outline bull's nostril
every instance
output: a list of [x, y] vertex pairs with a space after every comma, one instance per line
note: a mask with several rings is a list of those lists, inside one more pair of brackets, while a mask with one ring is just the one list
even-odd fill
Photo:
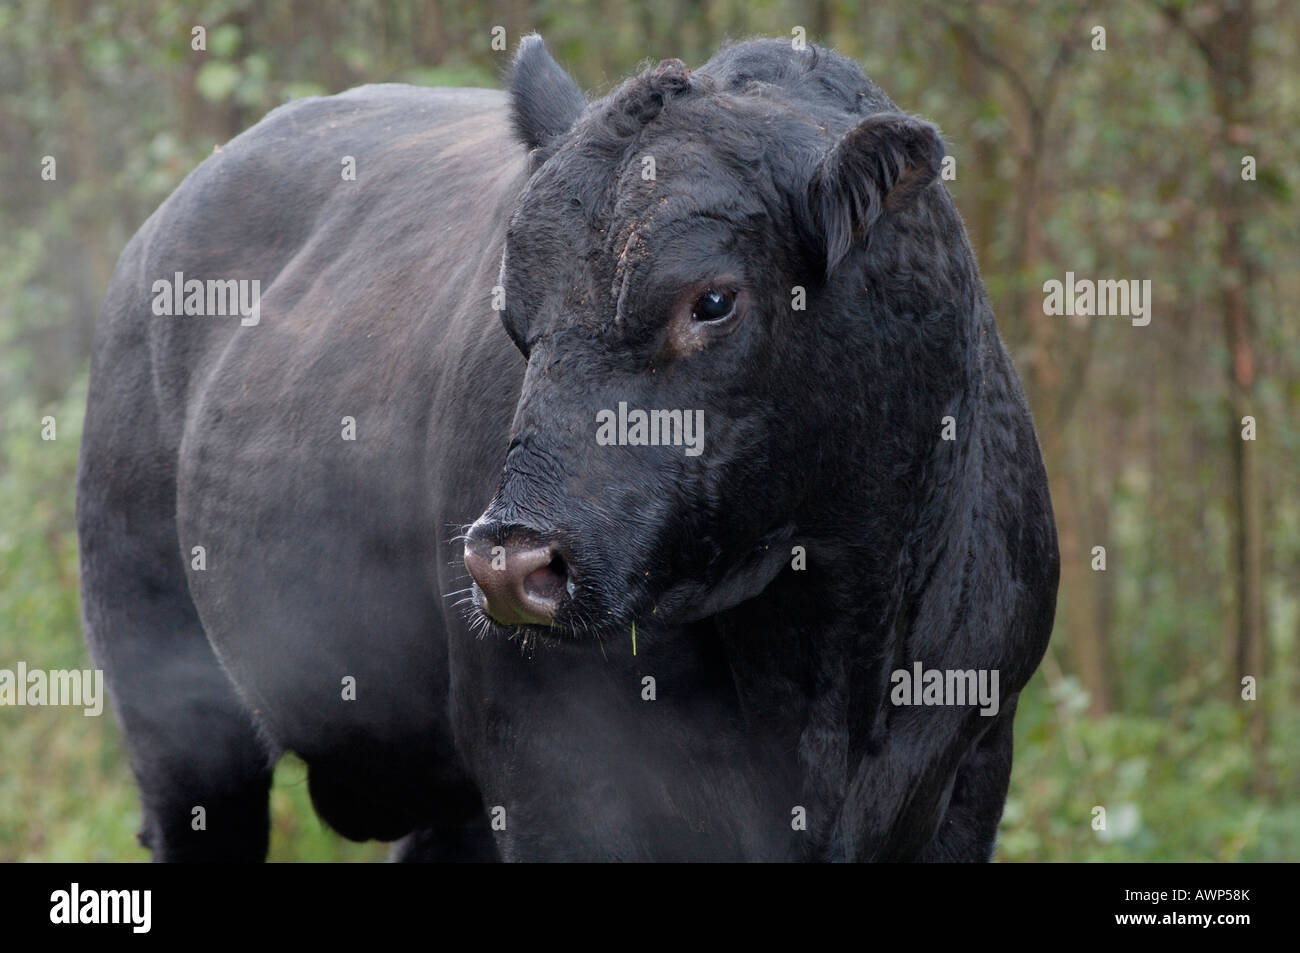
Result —
[[564, 592], [568, 591], [569, 583], [567, 568], [562, 558], [556, 553], [548, 564], [531, 572], [524, 580], [524, 592], [529, 597], [544, 603], [559, 603]]
[[574, 591], [566, 561], [554, 545], [541, 542], [534, 534], [522, 532], [477, 533], [472, 529], [468, 535], [465, 553], [465, 564], [476, 585], [475, 601], [479, 608], [500, 623], [508, 625], [525, 624], [553, 625], [557, 614]]

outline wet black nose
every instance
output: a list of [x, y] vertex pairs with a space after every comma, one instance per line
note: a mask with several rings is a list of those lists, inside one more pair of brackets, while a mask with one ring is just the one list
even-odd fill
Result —
[[481, 595], [480, 608], [496, 621], [504, 625], [531, 624], [550, 625], [567, 595], [569, 580], [566, 562], [554, 544], [543, 542], [531, 531], [477, 532], [477, 527], [470, 531], [466, 541], [465, 564], [479, 590], [476, 599]]

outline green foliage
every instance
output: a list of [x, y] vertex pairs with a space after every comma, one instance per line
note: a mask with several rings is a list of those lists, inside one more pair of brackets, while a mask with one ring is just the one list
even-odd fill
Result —
[[[1086, 717], [1086, 697], [1075, 678], [1063, 677], [1052, 688], [1040, 672], [1022, 696], [1016, 724], [1016, 758], [1012, 789], [1004, 813], [996, 858], [1003, 861], [1137, 862], [1172, 861], [1294, 861], [1300, 808], [1294, 799], [1255, 789], [1259, 771], [1245, 738], [1245, 707], [1261, 702], [1205, 700], [1206, 684], [1150, 685], [1154, 697], [1149, 705], [1097, 719]], [[1279, 723], [1268, 753], [1280, 791], [1294, 791], [1300, 782], [1300, 737], [1293, 713]], [[1105, 808], [1106, 830], [1094, 830], [1094, 808]]]

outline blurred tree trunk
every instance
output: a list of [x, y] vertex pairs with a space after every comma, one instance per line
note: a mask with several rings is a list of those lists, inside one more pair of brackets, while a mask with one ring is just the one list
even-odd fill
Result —
[[813, 0], [811, 7], [811, 19], [808, 25], [808, 39], [809, 43], [826, 44], [833, 44], [833, 6], [831, 0]]
[[[970, 139], [970, 155], [958, 161], [956, 182], [973, 181], [980, 185], [964, 198], [963, 206], [968, 210], [967, 225], [978, 263], [987, 269], [995, 259], [995, 227], [1002, 214], [1005, 189], [1001, 189], [997, 173], [998, 152], [990, 137], [977, 134]], [[956, 67], [963, 87], [975, 102], [982, 105], [990, 99], [988, 72], [973, 53], [968, 44], [957, 43]]]
[[[1253, 108], [1254, 66], [1253, 58], [1254, 0], [1220, 0], [1206, 26], [1197, 30], [1184, 18], [1182, 9], [1167, 4], [1160, 7], [1168, 19], [1190, 38], [1206, 64], [1222, 150], [1211, 168], [1210, 198], [1220, 230], [1220, 285], [1225, 337], [1229, 359], [1227, 402], [1230, 420], [1227, 434], [1232, 452], [1231, 507], [1234, 524], [1233, 574], [1235, 605], [1229, 691], [1234, 699], [1240, 698], [1240, 679], [1248, 675], [1260, 680], [1264, 665], [1262, 574], [1262, 504], [1256, 441], [1242, 439], [1243, 417], [1255, 415], [1256, 373], [1254, 330], [1249, 293], [1258, 274], [1243, 231], [1254, 206], [1254, 186], [1240, 179], [1241, 161], [1255, 132]], [[1256, 756], [1256, 781], [1263, 790], [1270, 787], [1265, 756], [1266, 711], [1263, 701], [1247, 706], [1250, 740]]]
[[1111, 710], [1110, 663], [1099, 619], [1097, 574], [1091, 569], [1091, 551], [1096, 542], [1083, 536], [1088, 526], [1085, 510], [1086, 485], [1073, 465], [1064, 433], [1074, 404], [1072, 397], [1086, 368], [1086, 357], [1063, 369], [1058, 358], [1063, 345], [1063, 319], [1045, 317], [1037, 282], [1044, 261], [1045, 241], [1042, 226], [1049, 198], [1042, 179], [1054, 99], [1066, 64], [1087, 40], [1077, 19], [1060, 37], [1043, 78], [1007, 59], [999, 45], [988, 42], [971, 22], [940, 5], [932, 8], [948, 25], [963, 55], [977, 60], [989, 72], [1002, 76], [1011, 95], [1018, 167], [1011, 270], [1015, 279], [1009, 296], [1012, 340], [1028, 338], [1028, 373], [1026, 384], [1049, 476], [1061, 552], [1060, 612], [1072, 666], [1088, 693], [1091, 714], [1099, 716]]
[[[1240, 679], [1247, 675], [1261, 679], [1264, 661], [1262, 577], [1262, 504], [1256, 441], [1241, 439], [1242, 418], [1255, 413], [1255, 337], [1249, 294], [1258, 276], [1244, 236], [1245, 222], [1252, 206], [1253, 188], [1240, 179], [1239, 156], [1227, 159], [1219, 173], [1223, 184], [1215, 190], [1216, 210], [1222, 229], [1224, 319], [1231, 364], [1229, 393], [1235, 521], [1236, 617], [1233, 693], [1240, 692]], [[1250, 0], [1226, 4], [1212, 34], [1219, 53], [1213, 59], [1215, 109], [1228, 142], [1245, 145], [1252, 133], [1253, 64], [1252, 59], [1253, 9]], [[1266, 783], [1264, 752], [1266, 722], [1260, 705], [1250, 705], [1252, 741], [1260, 758], [1260, 778]]]
[[[1222, 185], [1214, 190], [1217, 217], [1222, 226], [1223, 290], [1225, 330], [1231, 362], [1229, 397], [1232, 416], [1230, 432], [1234, 466], [1234, 507], [1236, 518], [1236, 552], [1237, 626], [1234, 658], [1238, 682], [1244, 674], [1259, 677], [1263, 660], [1262, 553], [1261, 506], [1257, 443], [1241, 439], [1242, 417], [1253, 415], [1255, 399], [1255, 346], [1249, 292], [1256, 278], [1253, 260], [1245, 246], [1244, 223], [1250, 208], [1251, 186], [1242, 184], [1239, 164], [1228, 159], [1219, 173]], [[1250, 0], [1226, 4], [1212, 33], [1216, 55], [1211, 58], [1215, 107], [1227, 142], [1245, 145], [1250, 133], [1253, 72], [1251, 56], [1252, 6]]]

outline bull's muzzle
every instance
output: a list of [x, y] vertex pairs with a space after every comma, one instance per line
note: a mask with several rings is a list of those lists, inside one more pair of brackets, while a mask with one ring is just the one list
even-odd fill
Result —
[[465, 564], [475, 584], [473, 595], [476, 606], [501, 625], [539, 624], [552, 625], [565, 599], [571, 596], [573, 589], [567, 562], [556, 544], [545, 542], [531, 530], [475, 524], [466, 538]]

